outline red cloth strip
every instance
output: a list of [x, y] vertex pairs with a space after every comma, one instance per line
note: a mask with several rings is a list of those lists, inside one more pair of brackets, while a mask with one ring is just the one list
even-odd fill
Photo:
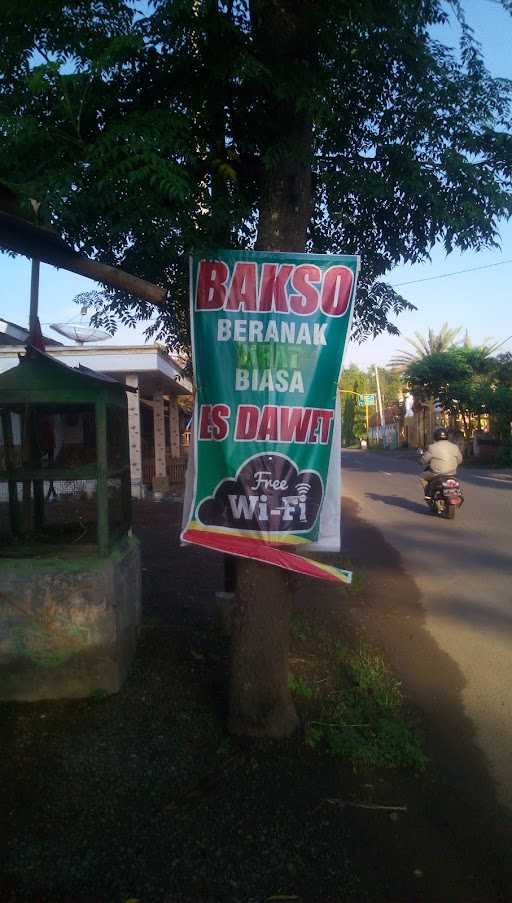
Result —
[[347, 577], [340, 571], [337, 576], [336, 569], [292, 553], [275, 548], [260, 540], [216, 533], [205, 530], [189, 530], [184, 531], [182, 537], [183, 541], [199, 545], [225, 553], [253, 559], [296, 572], [337, 583], [349, 583]]

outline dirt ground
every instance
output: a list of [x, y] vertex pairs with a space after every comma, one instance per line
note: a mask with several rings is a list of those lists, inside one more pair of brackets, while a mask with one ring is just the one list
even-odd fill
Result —
[[[423, 723], [431, 765], [423, 775], [379, 772], [357, 773], [305, 747], [301, 735], [285, 743], [233, 741], [225, 733], [228, 642], [216, 625], [212, 594], [222, 587], [222, 561], [216, 554], [177, 546], [180, 502], [171, 500], [158, 504], [144, 501], [135, 505], [135, 530], [143, 546], [144, 621], [137, 657], [123, 690], [116, 696], [69, 702], [1, 705], [0, 811], [2, 815], [1, 903], [192, 903], [261, 903], [271, 899], [334, 903], [365, 901], [397, 903], [492, 903], [511, 900], [511, 818], [497, 806], [484, 761], [476, 748], [460, 702], [460, 677], [425, 632], [415, 585], [377, 531], [358, 519], [355, 503], [346, 503], [344, 537], [362, 586], [355, 591], [301, 579], [295, 598], [296, 613], [350, 645], [365, 641], [382, 649], [400, 676]], [[451, 689], [441, 705], [434, 692], [440, 681]], [[401, 807], [396, 811], [354, 805]]]

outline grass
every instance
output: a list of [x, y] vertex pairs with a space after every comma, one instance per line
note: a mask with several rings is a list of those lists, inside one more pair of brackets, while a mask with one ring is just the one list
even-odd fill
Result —
[[379, 656], [365, 649], [355, 652], [337, 653], [334, 664], [334, 685], [332, 691], [321, 703], [319, 721], [310, 720], [305, 739], [309, 746], [323, 750], [335, 757], [351, 764], [354, 768], [369, 767], [409, 768], [417, 771], [423, 771], [427, 762], [418, 734], [407, 717], [399, 683], [392, 676]]
[[304, 700], [310, 700], [314, 697], [315, 689], [310, 685], [300, 676], [296, 677], [292, 673], [289, 678], [289, 686], [291, 691], [295, 696]]
[[292, 673], [290, 687], [305, 724], [305, 742], [308, 747], [348, 764], [356, 771], [365, 768], [387, 768], [423, 771], [427, 763], [419, 733], [406, 707], [400, 684], [390, 672], [380, 655], [363, 646], [353, 650], [327, 636], [318, 633], [303, 619], [294, 619], [292, 626], [292, 643], [298, 642], [302, 648], [306, 644], [310, 655], [301, 658], [291, 655]]
[[304, 618], [299, 615], [294, 615], [291, 620], [290, 625], [290, 635], [293, 642], [305, 642], [313, 635], [314, 631], [311, 624]]

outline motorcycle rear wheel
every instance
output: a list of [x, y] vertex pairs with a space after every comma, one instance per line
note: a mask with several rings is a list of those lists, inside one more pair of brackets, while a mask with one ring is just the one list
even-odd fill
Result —
[[453, 519], [455, 516], [455, 507], [456, 506], [447, 504], [445, 508], [445, 511], [444, 516], [448, 519]]

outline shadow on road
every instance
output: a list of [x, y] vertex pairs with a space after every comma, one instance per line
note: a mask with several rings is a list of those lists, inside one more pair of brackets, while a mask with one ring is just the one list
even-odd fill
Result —
[[387, 505], [412, 511], [424, 515], [431, 516], [431, 512], [425, 506], [397, 495], [382, 495], [380, 494], [367, 492], [366, 496], [375, 501], [380, 501]]
[[[418, 707], [428, 727], [426, 744], [434, 766], [422, 813], [426, 822], [417, 821], [413, 834], [417, 848], [401, 849], [402, 856], [416, 857], [420, 849], [424, 853], [434, 837], [460, 867], [465, 877], [460, 884], [439, 876], [439, 885], [423, 886], [422, 895], [411, 899], [446, 903], [509, 900], [512, 877], [512, 864], [507, 850], [512, 840], [512, 820], [509, 811], [499, 804], [496, 785], [489, 771], [489, 764], [477, 741], [475, 726], [468, 716], [464, 702], [466, 679], [457, 663], [435, 641], [427, 626], [418, 585], [406, 569], [401, 556], [376, 527], [363, 519], [356, 501], [345, 496], [343, 500], [344, 532], [344, 550], [352, 558], [354, 570], [364, 571], [364, 587], [358, 598], [353, 598], [344, 615], [359, 631], [363, 641], [381, 650], [407, 690], [411, 702]], [[425, 552], [425, 563], [435, 555], [438, 567], [448, 572], [453, 545], [440, 536], [439, 541], [433, 542], [428, 520], [417, 520], [415, 528], [407, 517], [407, 541], [418, 543]], [[482, 629], [507, 631], [510, 627], [506, 614], [492, 618], [475, 605], [469, 616], [472, 622], [481, 624]], [[438, 602], [447, 618], [466, 620], [468, 613], [464, 601], [455, 596]], [[480, 567], [475, 535], [456, 534], [449, 530], [453, 539], [467, 547], [467, 560]], [[419, 504], [393, 496], [367, 494], [378, 501], [429, 515]], [[506, 565], [502, 555], [487, 563], [491, 572]], [[423, 874], [439, 873], [439, 865], [432, 857]], [[465, 879], [475, 883], [472, 889], [463, 886]], [[452, 526], [438, 519], [437, 526]], [[444, 551], [446, 559], [438, 559]], [[408, 899], [397, 894], [396, 899]]]
[[432, 604], [431, 609], [437, 616], [453, 621], [457, 620], [464, 624], [479, 628], [485, 631], [493, 631], [501, 636], [505, 633], [512, 633], [512, 615], [483, 604], [479, 605], [472, 603], [465, 598], [453, 598], [441, 600]]
[[504, 474], [495, 475], [491, 473], [487, 474], [477, 473], [473, 473], [469, 468], [465, 468], [460, 473], [460, 479], [466, 483], [478, 487], [483, 487], [483, 480], [488, 488], [512, 491], [512, 480]]
[[[415, 455], [407, 456], [392, 451], [364, 452], [358, 449], [343, 449], [341, 459], [342, 469], [359, 472], [375, 473], [383, 469], [393, 475], [415, 475], [420, 476], [422, 468], [418, 459]], [[462, 482], [473, 486], [512, 491], [512, 480], [509, 469], [496, 473], [491, 468], [487, 471], [481, 472], [473, 465], [462, 465], [458, 472], [458, 476]]]

